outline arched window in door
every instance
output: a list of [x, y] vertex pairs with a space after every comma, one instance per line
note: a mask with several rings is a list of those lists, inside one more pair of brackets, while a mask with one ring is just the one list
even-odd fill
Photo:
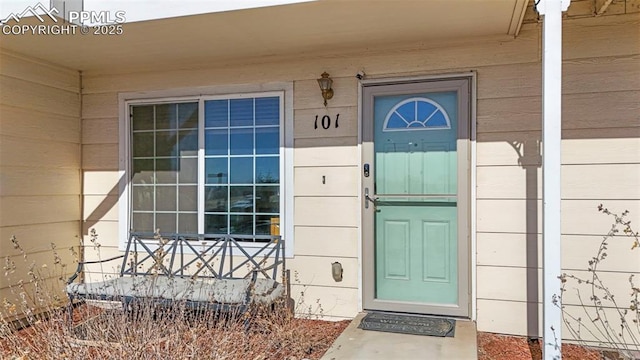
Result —
[[386, 132], [390, 131], [433, 130], [450, 129], [451, 125], [449, 117], [447, 113], [441, 105], [430, 99], [422, 97], [415, 97], [401, 101], [390, 110], [385, 119], [382, 130]]

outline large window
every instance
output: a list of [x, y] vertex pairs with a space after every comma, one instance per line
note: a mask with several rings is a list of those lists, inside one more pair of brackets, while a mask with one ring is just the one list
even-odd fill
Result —
[[282, 95], [267, 94], [260, 96], [202, 98], [170, 103], [143, 103], [130, 105], [130, 162], [131, 230], [136, 231], [151, 231], [192, 233], [251, 235], [280, 235], [280, 221], [283, 204], [281, 176], [282, 162], [281, 156], [282, 134]]

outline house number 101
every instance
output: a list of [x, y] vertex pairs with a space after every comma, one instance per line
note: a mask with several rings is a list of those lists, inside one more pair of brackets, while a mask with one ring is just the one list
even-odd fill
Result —
[[[331, 127], [331, 123], [332, 121], [330, 116], [328, 115], [324, 115], [320, 120], [320, 126], [325, 130], [330, 128]], [[315, 118], [314, 129], [318, 129], [318, 125], [319, 115], [316, 115]], [[339, 128], [339, 124], [338, 120], [339, 118], [339, 114], [336, 114], [335, 121], [335, 128]]]

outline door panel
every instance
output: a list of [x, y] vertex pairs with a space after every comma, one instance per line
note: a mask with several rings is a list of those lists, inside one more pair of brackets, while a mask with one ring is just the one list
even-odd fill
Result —
[[363, 161], [371, 166], [372, 177], [362, 177], [366, 196], [363, 212], [363, 246], [365, 261], [363, 290], [365, 308], [449, 315], [468, 316], [468, 244], [466, 237], [468, 193], [464, 188], [468, 182], [467, 176], [468, 96], [468, 79], [445, 82], [365, 87], [363, 93]]
[[451, 240], [457, 232], [455, 219], [456, 207], [441, 207], [436, 204], [426, 205], [419, 202], [394, 202], [379, 202], [376, 223], [376, 299], [408, 302], [452, 304], [457, 303], [457, 277], [456, 242]]

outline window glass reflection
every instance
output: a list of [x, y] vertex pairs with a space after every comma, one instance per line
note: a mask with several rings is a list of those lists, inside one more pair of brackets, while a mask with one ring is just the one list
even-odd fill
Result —
[[205, 186], [205, 212], [228, 212], [228, 186]]
[[150, 105], [151, 106], [136, 106], [132, 113], [132, 128], [134, 131], [139, 130], [154, 130], [154, 106]]
[[230, 121], [229, 123], [231, 127], [246, 126], [253, 126], [253, 99], [234, 99], [230, 100], [229, 109], [229, 113]]
[[253, 235], [253, 215], [230, 215], [230, 225], [229, 232], [230, 234], [247, 235]]
[[279, 192], [279, 186], [256, 186], [256, 211], [263, 213], [279, 213], [279, 203], [280, 199]]
[[205, 232], [208, 234], [225, 234], [229, 233], [227, 223], [228, 219], [228, 215], [205, 215]]
[[230, 129], [230, 140], [229, 149], [231, 155], [249, 155], [253, 154], [253, 149], [254, 145], [253, 140], [253, 129], [241, 128], [243, 129]]
[[268, 97], [264, 98], [255, 98], [255, 126], [266, 125], [279, 125], [280, 119], [280, 114], [279, 109], [280, 105], [280, 101], [279, 97]]
[[266, 128], [256, 128], [256, 154], [279, 154], [279, 149], [280, 144], [279, 137], [280, 135], [278, 127], [268, 127]]
[[215, 130], [205, 130], [205, 155], [228, 155], [228, 130], [224, 129], [217, 129]]
[[177, 124], [180, 129], [188, 129], [190, 128], [197, 129], [198, 125], [198, 115], [197, 111], [198, 107], [198, 103], [183, 103], [178, 105], [178, 124]]
[[209, 158], [205, 160], [205, 184], [228, 184], [228, 160], [225, 156], [225, 158]]
[[279, 162], [280, 162], [278, 157], [256, 157], [256, 167], [255, 182], [263, 184], [278, 184], [280, 179], [279, 178]]
[[254, 203], [253, 186], [232, 186], [230, 189], [229, 201], [230, 205], [230, 211], [234, 212], [253, 213], [253, 201]]
[[177, 116], [177, 108], [176, 104], [164, 104], [155, 106], [156, 118], [156, 129], [175, 129], [177, 124], [176, 118]]
[[185, 130], [179, 131], [178, 141], [179, 153], [180, 156], [196, 156], [198, 148], [198, 132], [196, 128], [191, 130]]
[[205, 127], [228, 127], [228, 100], [210, 100], [205, 102]]
[[249, 184], [253, 183], [253, 158], [249, 157], [248, 158], [242, 157], [244, 158], [230, 158], [230, 184]]

